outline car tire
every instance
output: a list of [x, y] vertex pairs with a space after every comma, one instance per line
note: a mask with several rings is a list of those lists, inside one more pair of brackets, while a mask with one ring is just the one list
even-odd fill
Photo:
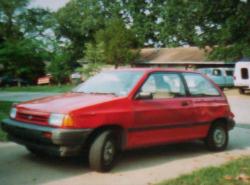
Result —
[[114, 135], [112, 131], [105, 131], [103, 132], [97, 136], [91, 145], [89, 151], [89, 162], [90, 168], [96, 171], [102, 172], [106, 172], [110, 170], [113, 166], [115, 162], [118, 153], [118, 149]]
[[227, 128], [223, 125], [218, 123], [216, 124], [212, 125], [210, 129], [206, 138], [205, 139], [205, 143], [208, 149], [212, 151], [221, 151], [225, 150], [228, 144], [228, 138], [229, 140], [228, 132]]

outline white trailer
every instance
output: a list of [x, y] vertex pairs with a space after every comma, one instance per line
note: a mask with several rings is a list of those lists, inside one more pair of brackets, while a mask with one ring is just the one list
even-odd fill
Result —
[[244, 94], [246, 90], [250, 90], [250, 61], [241, 61], [236, 63], [234, 73], [234, 85], [239, 88], [239, 92], [242, 94]]

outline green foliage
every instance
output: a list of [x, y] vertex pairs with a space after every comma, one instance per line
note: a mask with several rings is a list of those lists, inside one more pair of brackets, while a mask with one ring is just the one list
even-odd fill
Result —
[[104, 63], [105, 59], [104, 48], [105, 50], [104, 45], [104, 43], [102, 42], [100, 42], [95, 45], [91, 43], [87, 43], [86, 46], [85, 53], [84, 62], [89, 63]]
[[[160, 40], [159, 36], [159, 32], [160, 28], [157, 26], [157, 22], [161, 12], [160, 12], [162, 5], [167, 1], [163, 0], [152, 0], [148, 1], [141, 0], [137, 1], [123, 1], [122, 0], [123, 4], [121, 8], [124, 13], [123, 12], [123, 16], [125, 19], [125, 23], [130, 27], [132, 31], [136, 36], [139, 42], [141, 48], [145, 45], [145, 46], [150, 47], [154, 47]], [[149, 40], [152, 40], [152, 42], [148, 43]]]
[[[233, 61], [250, 55], [250, 15], [249, 11], [250, 7], [250, 1], [231, 0], [215, 1], [203, 0], [147, 0], [129, 1], [121, 0], [117, 1], [99, 0], [72, 0], [68, 2], [66, 6], [53, 13], [41, 8], [28, 8], [29, 0], [0, 0], [0, 62], [5, 65], [4, 73], [8, 74], [12, 74], [17, 77], [25, 77], [32, 79], [45, 72], [43, 61], [47, 61], [51, 62], [49, 69], [50, 72], [56, 75], [56, 81], [61, 82], [74, 68], [78, 67], [77, 61], [82, 58], [89, 63], [83, 70], [87, 73], [91, 73], [91, 69], [106, 63], [117, 66], [133, 62], [139, 55], [139, 48], [156, 46], [167, 47], [172, 47], [185, 45], [198, 46], [202, 48], [209, 47], [214, 50], [208, 57], [212, 60], [220, 60]], [[61, 69], [63, 74], [58, 74]], [[51, 66], [56, 67], [53, 70]]]
[[40, 75], [44, 75], [44, 69], [45, 67], [44, 60], [48, 59], [49, 55], [48, 49], [48, 45], [45, 45], [43, 35], [46, 30], [50, 28], [50, 27], [47, 23], [52, 14], [46, 10], [40, 9], [28, 9], [27, 6], [29, 2], [28, 0], [2, 0], [0, 3], [0, 62], [4, 67], [3, 74], [11, 76], [24, 78], [31, 82], [35, 82]]
[[70, 65], [69, 62], [69, 55], [65, 52], [57, 52], [53, 54], [53, 57], [49, 64], [47, 68], [47, 72], [51, 74], [53, 78], [53, 79], [56, 83], [60, 84], [66, 81], [69, 77], [72, 70]]
[[2, 38], [2, 40], [11, 39], [16, 39], [20, 38], [23, 34], [20, 30], [18, 24], [20, 16], [20, 15], [23, 11], [24, 7], [28, 4], [29, 0], [1, 0], [0, 3], [0, 35]]
[[[39, 8], [34, 8], [30, 9], [27, 9], [20, 15], [19, 22], [20, 27], [23, 31], [26, 37], [35, 39], [39, 39], [43, 41], [47, 41], [54, 40], [55, 38], [53, 33], [51, 33], [56, 27], [56, 20], [53, 13], [45, 9]], [[51, 34], [46, 34], [49, 30]]]
[[40, 47], [40, 43], [36, 41], [27, 39], [22, 39], [24, 40], [16, 41], [7, 41], [0, 45], [0, 63], [4, 65], [5, 74], [8, 75], [16, 77], [22, 77], [27, 79], [31, 81], [36, 81], [38, 77], [44, 73], [44, 68], [45, 66], [43, 62], [43, 58], [45, 58], [46, 52], [41, 48]]
[[133, 64], [132, 63], [138, 56], [138, 50], [132, 50], [137, 44], [137, 40], [132, 31], [126, 28], [124, 23], [119, 19], [112, 19], [106, 26], [103, 30], [99, 30], [97, 33], [96, 38], [96, 42], [99, 43], [104, 43], [104, 49], [105, 61], [109, 64], [114, 64], [116, 68], [120, 65], [129, 64]]
[[[0, 121], [1, 121], [6, 118], [8, 117], [10, 109], [13, 103], [14, 102], [10, 102], [0, 101]], [[0, 130], [0, 141], [6, 141], [7, 139], [7, 134], [1, 130], [1, 127]]]
[[104, 65], [105, 59], [104, 48], [104, 44], [105, 43], [101, 42], [96, 44], [91, 43], [87, 43], [86, 46], [84, 59], [78, 60], [78, 63], [82, 66], [77, 68], [77, 71], [85, 75], [86, 79], [87, 78], [98, 72]]
[[99, 0], [72, 0], [66, 6], [62, 8], [56, 13], [56, 17], [58, 22], [58, 26], [55, 31], [58, 36], [66, 38], [70, 40], [70, 44], [67, 49], [71, 52], [72, 60], [80, 59], [79, 58], [83, 57], [83, 50], [85, 44], [94, 40], [94, 36], [95, 32], [104, 26], [105, 16], [103, 15], [102, 6]]
[[249, 11], [250, 5], [250, 1], [246, 1], [246, 2], [238, 0], [210, 1], [207, 0], [203, 1], [196, 0], [192, 1], [186, 0], [167, 0], [160, 10], [162, 21], [158, 26], [160, 30], [160, 37], [165, 46], [174, 46], [186, 44], [204, 47], [208, 46], [214, 49], [210, 56], [210, 59], [229, 60], [236, 60], [249, 55], [250, 43], [249, 45], [250, 31], [249, 21], [250, 17]]

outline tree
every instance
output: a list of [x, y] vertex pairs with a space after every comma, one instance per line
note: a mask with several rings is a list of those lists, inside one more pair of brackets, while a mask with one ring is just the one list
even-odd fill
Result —
[[70, 65], [69, 64], [69, 55], [65, 52], [61, 51], [57, 51], [57, 52], [53, 54], [52, 59], [49, 64], [46, 70], [47, 70], [47, 72], [51, 74], [53, 78], [54, 81], [60, 85], [60, 84], [64, 82], [68, 79], [70, 75], [72, 70]]
[[105, 62], [105, 58], [104, 49], [105, 49], [104, 44], [103, 42], [100, 42], [96, 44], [91, 43], [87, 43], [86, 46], [85, 53], [84, 62], [89, 63], [103, 63]]
[[18, 38], [22, 37], [22, 33], [19, 29], [18, 24], [16, 24], [18, 21], [19, 16], [23, 10], [24, 7], [28, 4], [29, 0], [1, 0], [0, 3], [0, 32], [4, 40], [11, 39], [20, 39]]
[[97, 30], [103, 28], [105, 20], [105, 16], [103, 13], [102, 6], [99, 0], [72, 0], [64, 7], [59, 10], [56, 14], [56, 18], [58, 22], [58, 26], [55, 31], [58, 37], [66, 38], [71, 42], [67, 49], [71, 55], [71, 61], [74, 62], [78, 59], [83, 57], [83, 53], [84, 45], [94, 40], [94, 36]]
[[40, 49], [40, 45], [41, 44], [36, 41], [27, 39], [22, 39], [24, 40], [14, 41], [6, 41], [2, 44], [0, 46], [0, 63], [4, 65], [4, 70], [6, 75], [12, 76], [15, 77], [24, 78], [30, 81], [31, 82], [36, 82], [36, 81], [39, 76], [44, 74], [44, 70], [45, 66], [43, 59], [47, 56], [43, 56], [47, 53], [41, 48]]
[[99, 43], [104, 43], [104, 49], [105, 61], [109, 64], [114, 64], [116, 68], [120, 65], [128, 64], [132, 64], [134, 60], [138, 57], [138, 52], [140, 52], [136, 49], [132, 50], [133, 48], [137, 48], [138, 44], [138, 42], [136, 38], [131, 30], [127, 29], [124, 23], [121, 19], [114, 19], [108, 23], [107, 24], [106, 28], [97, 32], [96, 37], [96, 42]]
[[160, 13], [161, 8], [165, 1], [166, 0], [145, 0], [129, 1], [123, 0], [121, 8], [122, 16], [124, 18], [124, 22], [129, 26], [136, 36], [139, 42], [141, 48], [142, 46], [151, 47], [158, 46], [160, 42], [159, 34], [160, 28], [157, 26], [160, 17], [161, 11]]
[[84, 58], [79, 60], [78, 59], [78, 63], [82, 66], [78, 68], [77, 67], [77, 71], [83, 74], [87, 77], [91, 76], [94, 73], [98, 72], [105, 63], [104, 42], [101, 42], [97, 44], [89, 43], [86, 44], [86, 49], [84, 50], [85, 54]]
[[0, 61], [4, 68], [4, 75], [7, 75], [15, 77], [24, 78], [29, 81], [35, 82], [40, 75], [44, 75], [45, 70], [45, 66], [44, 61], [49, 59], [49, 55], [48, 46], [44, 41], [45, 36], [44, 33], [51, 27], [48, 23], [52, 16], [50, 12], [46, 10], [40, 9], [27, 8], [29, 1], [27, 0], [2, 0], [0, 3]]
[[237, 60], [245, 56], [250, 56], [250, 44], [249, 40], [250, 36], [250, 16], [249, 11], [250, 5], [249, 1], [234, 0], [214, 1], [206, 0], [202, 1], [194, 0], [196, 1], [180, 0], [169, 0], [165, 2], [160, 11], [162, 20], [161, 24], [159, 24], [161, 41], [167, 46], [176, 46], [185, 44], [198, 46], [204, 48], [208, 46], [213, 49], [212, 53], [209, 55], [209, 59], [229, 60]]

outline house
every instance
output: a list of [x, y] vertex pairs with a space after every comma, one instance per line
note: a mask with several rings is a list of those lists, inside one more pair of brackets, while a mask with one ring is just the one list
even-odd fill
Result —
[[197, 47], [177, 47], [175, 48], [147, 48], [141, 49], [141, 57], [137, 62], [136, 60], [135, 66], [140, 67], [167, 67], [190, 68], [212, 67], [234, 67], [234, 62], [216, 61], [211, 61], [207, 60], [207, 54], [212, 50], [210, 49], [201, 49]]

